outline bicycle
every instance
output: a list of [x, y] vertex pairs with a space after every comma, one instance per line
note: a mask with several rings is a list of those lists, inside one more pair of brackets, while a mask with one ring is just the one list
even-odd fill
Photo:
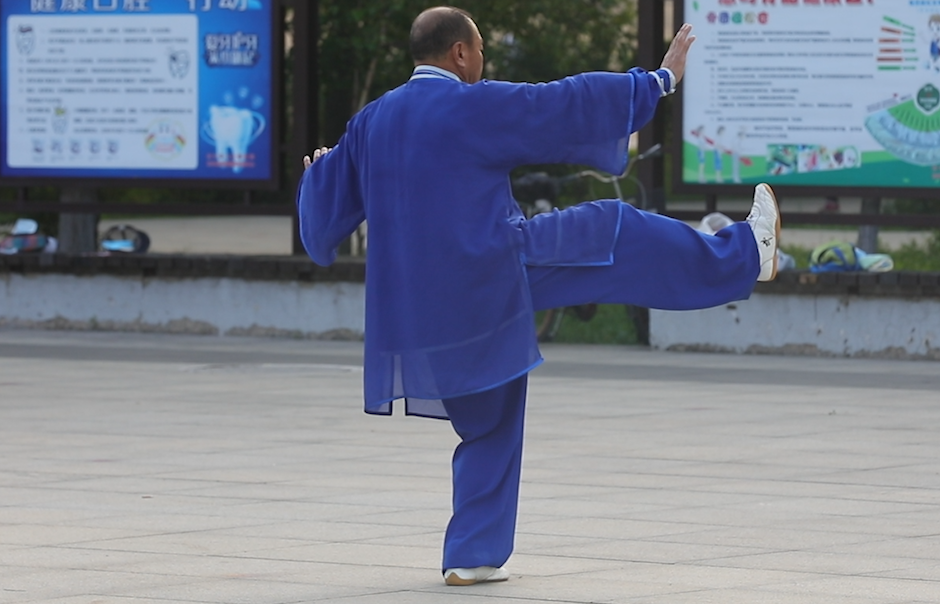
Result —
[[[544, 172], [532, 172], [512, 181], [513, 194], [528, 218], [540, 213], [549, 212], [555, 209], [557, 200], [563, 186], [569, 183], [589, 176], [603, 183], [612, 185], [618, 199], [645, 210], [648, 200], [645, 188], [641, 181], [630, 174], [634, 166], [641, 161], [662, 155], [662, 144], [656, 144], [645, 151], [630, 158], [623, 173], [619, 176], [602, 174], [593, 170], [583, 170], [576, 173], [559, 177], [553, 177]], [[580, 321], [588, 322], [597, 314], [597, 304], [591, 303], [582, 305], [546, 310], [536, 330], [538, 342], [552, 342], [559, 331], [566, 312], [572, 312]], [[648, 343], [649, 323], [648, 309], [628, 305], [624, 305], [641, 343]], [[639, 200], [635, 198], [625, 199], [619, 182], [624, 178], [629, 179], [637, 185]]]

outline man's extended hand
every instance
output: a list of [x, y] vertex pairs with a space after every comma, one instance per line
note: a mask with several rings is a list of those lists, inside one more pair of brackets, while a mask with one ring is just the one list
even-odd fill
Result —
[[322, 148], [315, 150], [312, 158], [308, 155], [303, 157], [304, 169], [309, 168], [312, 163], [321, 157], [327, 154], [332, 149], [327, 147], [322, 147]]
[[676, 83], [682, 79], [684, 74], [688, 52], [696, 37], [691, 34], [692, 26], [686, 22], [680, 29], [674, 38], [665, 55], [662, 62], [661, 67], [670, 69], [676, 77]]

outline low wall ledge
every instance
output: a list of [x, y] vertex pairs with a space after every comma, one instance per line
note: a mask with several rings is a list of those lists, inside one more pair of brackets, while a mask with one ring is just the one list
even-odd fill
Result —
[[352, 258], [339, 259], [329, 267], [318, 266], [305, 256], [176, 255], [149, 254], [105, 255], [24, 254], [0, 255], [0, 277], [6, 273], [26, 275], [51, 274], [68, 274], [78, 276], [108, 275], [144, 278], [229, 278], [266, 281], [340, 282], [365, 282], [365, 264], [362, 259]]
[[860, 272], [845, 272], [813, 273], [806, 271], [785, 271], [779, 273], [774, 281], [756, 284], [755, 293], [778, 295], [818, 295], [915, 298], [940, 298], [940, 272], [895, 271], [882, 273]]
[[[133, 255], [16, 254], [0, 256], [0, 273], [33, 274], [69, 274], [78, 276], [105, 275], [147, 278], [237, 278], [249, 280], [323, 282], [364, 282], [366, 266], [363, 258], [342, 257], [329, 267], [318, 266], [305, 256], [266, 256], [157, 254]], [[782, 295], [818, 295], [923, 298], [940, 298], [940, 272], [893, 271], [884, 273], [854, 272], [813, 273], [806, 271], [782, 271], [773, 282], [756, 284], [755, 293]]]

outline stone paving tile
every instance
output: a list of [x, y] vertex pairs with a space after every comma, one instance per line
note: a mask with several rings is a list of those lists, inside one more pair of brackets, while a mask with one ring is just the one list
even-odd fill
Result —
[[887, 556], [877, 553], [877, 548], [873, 547], [872, 553], [853, 554], [841, 550], [833, 552], [798, 550], [760, 553], [723, 559], [718, 557], [704, 563], [713, 566], [723, 566], [741, 569], [755, 569], [799, 572], [809, 574], [846, 576], [871, 575], [908, 569], [916, 564], [909, 558]]
[[940, 582], [940, 565], [936, 558], [928, 560], [907, 560], [907, 564], [902, 568], [895, 569], [881, 572], [871, 573], [872, 576], [897, 579], [906, 579], [916, 581], [923, 581]]
[[296, 546], [264, 551], [262, 555], [269, 559], [322, 563], [332, 563], [363, 566], [367, 567], [375, 565], [391, 564], [409, 568], [434, 568], [440, 554], [440, 540], [426, 539], [424, 547], [401, 544], [393, 544], [387, 545], [371, 543], [328, 543]]
[[790, 592], [797, 595], [815, 595], [821, 600], [827, 601], [832, 597], [870, 599], [885, 602], [918, 600], [940, 602], [940, 582], [919, 579], [915, 580], [853, 575], [847, 576], [821, 578], [801, 584]]
[[8, 572], [9, 577], [3, 577], [2, 597], [4, 602], [14, 603], [27, 602], [46, 602], [74, 596], [84, 596], [86, 602], [105, 601], [112, 596], [118, 596], [147, 592], [154, 589], [170, 588], [193, 581], [192, 578], [120, 572], [112, 569], [104, 570], [61, 568], [54, 571], [36, 573], [22, 572]]
[[735, 560], [770, 552], [765, 548], [757, 548], [711, 544], [672, 543], [638, 539], [608, 539], [589, 544], [572, 545], [544, 549], [539, 553], [559, 555], [569, 555], [586, 558], [632, 562], [669, 564], [674, 563], [691, 563], [716, 559], [730, 559]]
[[[633, 598], [654, 596], [659, 602], [670, 602], [678, 595], [699, 589], [677, 581], [661, 582], [632, 576], [628, 581], [623, 578], [629, 570], [622, 567], [613, 567], [607, 570], [550, 576], [546, 575], [526, 574], [514, 575], [510, 581], [499, 587], [499, 596], [517, 601], [594, 603], [599, 602], [620, 602], [629, 601]], [[440, 594], [442, 602], [449, 602], [454, 590], [445, 591], [442, 587], [434, 590]], [[550, 599], [546, 598], [546, 594], [551, 594]]]
[[858, 532], [845, 532], [804, 529], [798, 530], [774, 527], [722, 527], [681, 533], [674, 535], [661, 535], [654, 538], [658, 541], [694, 544], [715, 544], [745, 547], [761, 547], [774, 551], [790, 551], [815, 550], [820, 548], [860, 544], [864, 546], [872, 542], [884, 540], [885, 536]]
[[[312, 541], [325, 543], [330, 542], [381, 542], [385, 540], [392, 543], [411, 538], [423, 538], [429, 534], [439, 541], [441, 540], [441, 532], [438, 527], [421, 527], [392, 525], [385, 523], [370, 523], [357, 521], [347, 514], [346, 519], [334, 521], [301, 520], [289, 522], [280, 522], [264, 527], [265, 535], [282, 540], [284, 544], [302, 544]], [[241, 527], [221, 530], [227, 535], [242, 536], [255, 536], [258, 532], [257, 527]]]
[[[811, 593], [783, 591], [775, 591], [767, 589], [716, 589], [712, 590], [701, 590], [671, 595], [669, 599], [669, 604], [753, 604], [757, 602], [761, 604], [818, 604], [822, 602], [829, 604], [908, 604], [910, 600], [892, 597], [887, 599], [875, 597], [858, 596], [845, 596], [831, 593], [823, 595]], [[622, 600], [631, 604], [661, 604], [664, 599], [657, 597], [641, 597]]]
[[278, 604], [328, 601], [354, 601], [360, 597], [385, 594], [383, 589], [377, 588], [366, 590], [360, 587], [351, 587], [332, 585], [314, 585], [296, 582], [278, 577], [273, 577], [256, 580], [244, 577], [226, 577], [215, 580], [205, 580], [186, 584], [135, 591], [133, 597], [148, 601], [193, 602], [219, 604]]
[[[15, 604], [318, 602], [350, 604], [533, 602], [917, 604], [940, 601], [940, 456], [937, 364], [881, 361], [665, 354], [620, 347], [545, 347], [548, 363], [532, 379], [516, 553], [507, 564], [514, 576], [507, 583], [462, 589], [443, 586], [438, 568], [442, 533], [449, 516], [449, 459], [457, 439], [447, 423], [403, 417], [375, 418], [361, 414], [361, 344], [0, 330], [0, 602]], [[93, 348], [95, 361], [84, 360], [80, 351]], [[882, 375], [892, 388], [872, 387]], [[853, 387], [853, 375], [865, 380], [866, 387]]]

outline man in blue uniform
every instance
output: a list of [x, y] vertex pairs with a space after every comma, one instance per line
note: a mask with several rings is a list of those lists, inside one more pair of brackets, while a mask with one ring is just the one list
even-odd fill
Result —
[[335, 259], [337, 246], [366, 218], [369, 224], [366, 293], [364, 392], [366, 413], [391, 414], [393, 401], [404, 398], [406, 414], [449, 419], [461, 440], [453, 458], [453, 515], [446, 531], [442, 567], [449, 586], [507, 579], [503, 565], [512, 552], [518, 498], [527, 374], [543, 361], [536, 344], [534, 310], [594, 302], [628, 304], [670, 310], [705, 308], [749, 297], [756, 280], [775, 276], [779, 215], [771, 188], [759, 184], [749, 219], [712, 235], [701, 234], [683, 223], [640, 211], [617, 200], [589, 202], [526, 221], [510, 192], [509, 173], [519, 165], [553, 163], [585, 164], [618, 175], [626, 165], [629, 135], [650, 121], [660, 98], [674, 91], [684, 72], [686, 56], [694, 39], [687, 24], [680, 29], [657, 72], [587, 73], [546, 84], [516, 84], [483, 80], [483, 39], [469, 14], [452, 7], [436, 7], [420, 14], [411, 28], [411, 50], [416, 66], [410, 81], [372, 102], [350, 120], [345, 134], [333, 149], [319, 149], [308, 159], [297, 198], [302, 242], [315, 263], [328, 266]]

